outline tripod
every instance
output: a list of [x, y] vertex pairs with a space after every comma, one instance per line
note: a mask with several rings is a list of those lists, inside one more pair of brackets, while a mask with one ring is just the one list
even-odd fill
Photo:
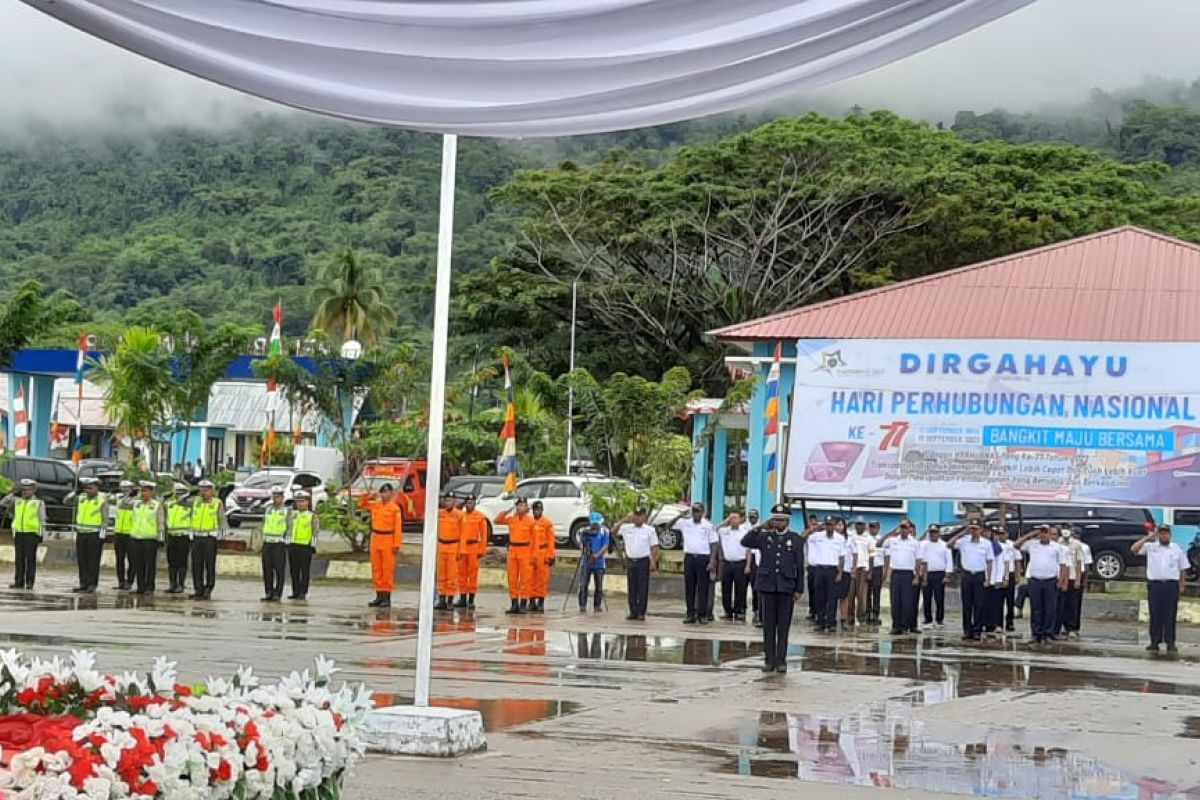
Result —
[[[580, 557], [578, 564], [564, 598], [561, 611], [565, 613], [569, 598], [576, 594], [578, 588], [586, 578], [586, 569], [591, 553], [591, 533], [584, 533], [579, 537]], [[603, 609], [608, 612], [607, 593], [602, 596]]]

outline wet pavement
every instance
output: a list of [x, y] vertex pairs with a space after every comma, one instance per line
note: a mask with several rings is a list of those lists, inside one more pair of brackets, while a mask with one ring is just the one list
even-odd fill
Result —
[[[552, 600], [546, 615], [507, 617], [499, 596], [484, 595], [480, 611], [439, 615], [435, 628], [434, 704], [480, 710], [490, 737], [488, 753], [452, 762], [370, 757], [354, 775], [348, 798], [391, 798], [402, 784], [406, 797], [612, 797], [623, 796], [776, 797], [782, 792], [849, 800], [879, 796], [926, 797], [988, 796], [1058, 800], [1200, 798], [1200, 631], [1186, 627], [1178, 656], [1146, 654], [1142, 630], [1131, 625], [1087, 623], [1082, 641], [1035, 647], [1021, 639], [966, 645], [950, 630], [895, 639], [872, 629], [835, 636], [815, 635], [799, 622], [794, 629], [788, 675], [761, 675], [761, 644], [752, 626], [719, 623], [690, 628], [659, 599], [646, 623], [627, 622], [618, 608], [602, 614], [562, 613]], [[346, 679], [368, 683], [380, 704], [404, 703], [411, 696], [416, 642], [415, 592], [397, 592], [397, 607], [380, 613], [366, 608], [361, 588], [321, 583], [306, 602], [260, 603], [261, 587], [250, 581], [219, 582], [214, 602], [197, 602], [162, 594], [143, 599], [109, 590], [85, 597], [69, 594], [70, 575], [51, 572], [34, 593], [0, 591], [0, 646], [58, 655], [76, 646], [97, 649], [107, 670], [144, 668], [160, 653], [178, 661], [183, 678], [196, 681], [246, 662], [268, 677], [306, 665], [319, 653], [336, 659]]]

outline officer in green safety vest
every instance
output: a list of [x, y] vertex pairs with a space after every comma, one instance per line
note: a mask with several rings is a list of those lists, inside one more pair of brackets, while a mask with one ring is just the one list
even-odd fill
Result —
[[207, 479], [199, 482], [200, 496], [192, 503], [192, 562], [193, 592], [189, 597], [193, 599], [205, 600], [210, 599], [215, 583], [216, 558], [219, 540], [225, 536], [227, 525], [224, 505], [214, 494], [214, 484]]
[[264, 587], [263, 602], [279, 601], [282, 597], [287, 567], [287, 538], [290, 531], [292, 520], [291, 510], [284, 503], [284, 487], [276, 485], [271, 488], [271, 501], [265, 510], [261, 531], [263, 539], [261, 558]]
[[114, 552], [118, 582], [115, 588], [124, 591], [133, 588], [134, 576], [132, 563], [131, 540], [133, 513], [133, 508], [137, 500], [138, 493], [136, 484], [128, 480], [120, 480], [119, 485], [119, 492], [114, 494], [110, 499], [116, 509], [112, 525]]
[[86, 477], [79, 480], [85, 491], [75, 499], [75, 528], [76, 552], [79, 584], [71, 591], [85, 593], [94, 593], [98, 587], [101, 554], [108, 521], [108, 503], [106, 498], [99, 493], [99, 481], [92, 477]]
[[13, 533], [15, 554], [15, 570], [14, 581], [9, 588], [16, 589], [32, 589], [36, 578], [37, 548], [42, 540], [46, 525], [44, 502], [36, 495], [36, 481], [26, 478], [19, 481], [19, 496], [16, 488], [0, 501], [0, 507], [12, 510], [11, 529]]
[[317, 547], [317, 537], [319, 529], [319, 517], [311, 508], [311, 495], [306, 491], [299, 491], [294, 495], [295, 507], [292, 517], [288, 549], [288, 561], [290, 569], [292, 592], [288, 599], [304, 600], [308, 592], [312, 559]]
[[162, 504], [155, 498], [156, 484], [152, 481], [142, 481], [139, 485], [139, 498], [132, 507], [131, 542], [131, 558], [137, 595], [148, 595], [154, 593], [157, 565], [157, 555], [158, 547], [165, 525], [165, 518]]
[[181, 483], [174, 486], [174, 496], [165, 503], [166, 539], [169, 583], [168, 594], [180, 594], [184, 592], [191, 548], [192, 524], [192, 506], [188, 498], [189, 488]]

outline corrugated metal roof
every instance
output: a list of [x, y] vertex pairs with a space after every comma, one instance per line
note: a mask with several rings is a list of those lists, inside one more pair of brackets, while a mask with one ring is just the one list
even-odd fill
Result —
[[1050, 339], [1094, 341], [1200, 341], [1200, 246], [1132, 226], [1127, 226], [785, 312], [712, 331], [717, 340], [729, 343], [808, 338]]

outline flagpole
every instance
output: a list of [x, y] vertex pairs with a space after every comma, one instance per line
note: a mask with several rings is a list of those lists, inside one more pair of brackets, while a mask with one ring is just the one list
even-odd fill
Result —
[[449, 308], [451, 288], [457, 135], [447, 134], [443, 138], [435, 292], [428, 426], [426, 497], [422, 543], [416, 671], [413, 705], [420, 707], [429, 706], [432, 647], [432, 620], [436, 562], [436, 538], [441, 482]]
[[[566, 469], [564, 474], [571, 475], [573, 435], [573, 424], [574, 396], [573, 385], [569, 382], [568, 389], [566, 459]], [[571, 308], [570, 346], [569, 361], [569, 373], [573, 373], [575, 368], [576, 342], [576, 325], [577, 291], [578, 281], [572, 281]]]

